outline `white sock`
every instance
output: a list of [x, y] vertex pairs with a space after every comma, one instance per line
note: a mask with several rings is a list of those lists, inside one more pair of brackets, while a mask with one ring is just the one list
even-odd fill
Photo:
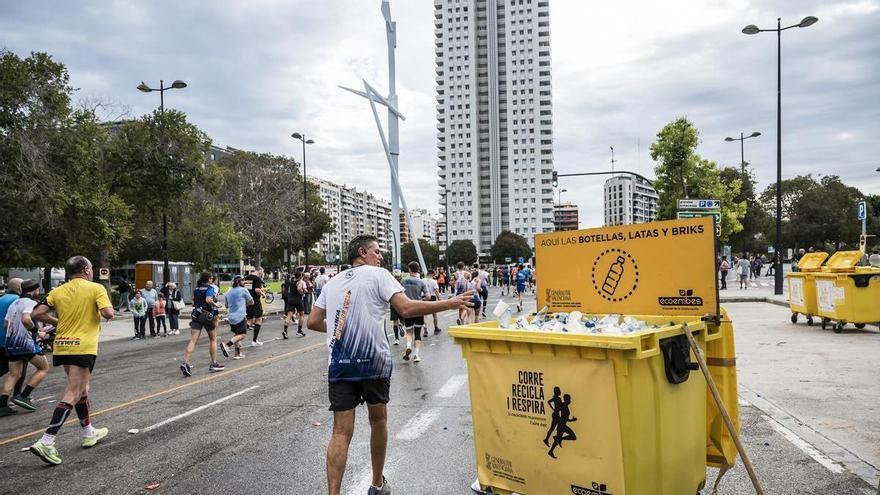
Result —
[[49, 433], [44, 433], [40, 441], [43, 445], [50, 446], [54, 445], [55, 441], [55, 435], [47, 434]]
[[95, 430], [91, 424], [88, 425], [82, 428], [83, 434], [85, 436], [86, 436], [90, 437], [95, 435]]

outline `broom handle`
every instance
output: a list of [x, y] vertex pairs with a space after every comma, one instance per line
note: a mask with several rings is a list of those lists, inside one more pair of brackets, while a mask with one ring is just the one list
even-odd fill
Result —
[[715, 402], [721, 414], [726, 426], [732, 437], [738, 452], [745, 466], [754, 487], [757, 495], [763, 495], [764, 491], [759, 481], [746, 451], [740, 440], [739, 436], [731, 419], [724, 405], [719, 392], [704, 359], [703, 352], [697, 343], [692, 333], [686, 323], [682, 325], [696, 357], [701, 370], [704, 375]]

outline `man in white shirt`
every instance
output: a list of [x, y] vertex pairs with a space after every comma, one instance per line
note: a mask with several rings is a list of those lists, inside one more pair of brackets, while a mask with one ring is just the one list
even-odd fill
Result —
[[355, 421], [355, 408], [362, 403], [367, 403], [371, 432], [372, 485], [369, 490], [369, 495], [386, 495], [392, 493], [383, 476], [387, 439], [387, 404], [389, 400], [392, 361], [388, 339], [385, 333], [386, 312], [389, 304], [402, 316], [411, 318], [445, 310], [469, 306], [472, 293], [467, 293], [442, 301], [411, 301], [404, 293], [404, 289], [387, 270], [381, 267], [382, 256], [376, 236], [361, 235], [354, 238], [348, 245], [348, 259], [353, 266], [327, 282], [309, 317], [307, 328], [326, 333], [329, 356], [328, 373], [330, 410], [334, 412], [334, 427], [327, 454], [328, 494], [339, 495]]
[[[428, 271], [428, 276], [424, 281], [426, 286], [426, 290], [424, 296], [425, 300], [436, 301], [440, 299], [440, 294], [439, 285], [436, 279], [436, 275], [435, 270], [432, 269]], [[434, 335], [440, 334], [441, 330], [439, 329], [437, 317], [436, 313], [432, 313], [434, 328]], [[427, 327], [426, 327], [424, 336], [427, 336]]]
[[315, 290], [315, 295], [316, 301], [319, 296], [324, 286], [328, 282], [330, 278], [325, 272], [326, 271], [324, 267], [319, 268], [319, 275], [315, 278], [314, 282]]

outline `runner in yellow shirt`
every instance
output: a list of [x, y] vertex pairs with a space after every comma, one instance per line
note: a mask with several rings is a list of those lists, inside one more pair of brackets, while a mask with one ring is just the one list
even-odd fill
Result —
[[[56, 465], [62, 462], [55, 445], [55, 437], [73, 408], [76, 412], [83, 430], [82, 448], [90, 448], [107, 435], [107, 428], [95, 428], [90, 424], [88, 395], [90, 378], [96, 360], [101, 317], [111, 319], [114, 315], [113, 307], [103, 286], [93, 282], [92, 262], [82, 256], [73, 256], [65, 262], [68, 282], [51, 291], [47, 298], [47, 305], [39, 305], [32, 313], [32, 318], [57, 326], [53, 359], [53, 366], [63, 366], [68, 380], [62, 399], [55, 408], [49, 426], [41, 439], [30, 447], [30, 451], [48, 464]], [[50, 309], [55, 309], [57, 319], [49, 314]]]

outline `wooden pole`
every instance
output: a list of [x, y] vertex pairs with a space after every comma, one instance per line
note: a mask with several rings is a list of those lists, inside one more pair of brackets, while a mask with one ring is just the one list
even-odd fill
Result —
[[687, 324], [683, 324], [682, 326], [693, 350], [700, 368], [706, 379], [709, 388], [726, 426], [733, 439], [738, 452], [748, 473], [754, 487], [757, 495], [763, 495], [764, 492], [755, 472], [752, 464], [744, 447], [741, 442], [735, 427], [723, 403], [722, 399], [705, 361], [702, 348], [697, 343], [692, 333]]

